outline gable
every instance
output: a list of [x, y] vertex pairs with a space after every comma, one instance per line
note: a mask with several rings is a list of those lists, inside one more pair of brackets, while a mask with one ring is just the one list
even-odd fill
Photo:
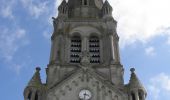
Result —
[[97, 99], [102, 98], [102, 100], [113, 100], [113, 99], [118, 97], [118, 100], [124, 100], [125, 94], [109, 83], [108, 83], [97, 74], [92, 71], [88, 70], [86, 70], [78, 69], [77, 72], [70, 76], [66, 79], [61, 82], [50, 89], [49, 90], [47, 96], [47, 100], [79, 100], [79, 93], [82, 89], [86, 89], [92, 92], [92, 98], [89, 100], [99, 100]]

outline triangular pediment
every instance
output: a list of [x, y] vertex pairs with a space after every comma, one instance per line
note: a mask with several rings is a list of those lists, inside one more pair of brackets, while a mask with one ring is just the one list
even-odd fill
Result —
[[[116, 97], [123, 99], [121, 100], [126, 100], [121, 98], [125, 97], [124, 96], [124, 93], [117, 88], [112, 84], [107, 81], [102, 77], [96, 73], [91, 69], [84, 69], [80, 68], [71, 75], [62, 81], [54, 85], [54, 86], [49, 89], [48, 100], [53, 100], [52, 98], [56, 98], [54, 100], [56, 100], [58, 98], [60, 100], [79, 100], [78, 93], [83, 89], [87, 89], [92, 92], [92, 96], [91, 100], [96, 100], [98, 98], [103, 98], [105, 100], [111, 100]], [[68, 96], [65, 96], [66, 95]]]

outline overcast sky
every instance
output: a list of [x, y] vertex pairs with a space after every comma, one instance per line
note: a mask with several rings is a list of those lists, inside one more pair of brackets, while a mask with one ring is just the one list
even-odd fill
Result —
[[[125, 84], [129, 81], [130, 74], [129, 70], [132, 66], [136, 68], [136, 72], [138, 76], [146, 88], [148, 92], [147, 100], [169, 100], [170, 96], [170, 12], [169, 14], [170, 6], [170, 0], [108, 0], [113, 8], [113, 13], [114, 19], [118, 21], [118, 25], [117, 30], [120, 37], [120, 45], [121, 59], [125, 69]], [[59, 0], [0, 0], [0, 31], [0, 81], [0, 92], [2, 100], [23, 100], [23, 91], [28, 82], [34, 73], [35, 67], [40, 66], [42, 70], [41, 69], [41, 74], [43, 82], [45, 82], [45, 70], [47, 63], [48, 65], [50, 50], [50, 37], [53, 30], [52, 21], [51, 16], [57, 16], [57, 7], [60, 2]]]

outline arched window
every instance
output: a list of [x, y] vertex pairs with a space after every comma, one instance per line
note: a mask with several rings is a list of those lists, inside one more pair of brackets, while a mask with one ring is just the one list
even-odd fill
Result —
[[64, 13], [65, 8], [63, 6], [62, 11], [63, 15]]
[[114, 98], [114, 100], [118, 100], [118, 96], [116, 95]]
[[139, 96], [139, 100], [142, 100], [142, 94], [141, 90], [138, 94]]
[[32, 92], [29, 92], [27, 99], [27, 100], [31, 100]]
[[91, 36], [89, 40], [89, 45], [90, 59], [90, 63], [100, 63], [100, 43], [99, 38], [95, 36]]
[[80, 0], [80, 4], [83, 5], [87, 6], [89, 3], [89, 1], [87, 0]]
[[38, 93], [36, 92], [35, 96], [35, 100], [38, 100]]
[[84, 0], [84, 5], [87, 5], [88, 3], [88, 1], [86, 0]]
[[73, 36], [71, 39], [71, 43], [70, 56], [70, 63], [80, 63], [80, 59], [81, 47], [81, 40], [80, 36]]
[[132, 100], [137, 100], [135, 98], [135, 94], [132, 92], [131, 94]]

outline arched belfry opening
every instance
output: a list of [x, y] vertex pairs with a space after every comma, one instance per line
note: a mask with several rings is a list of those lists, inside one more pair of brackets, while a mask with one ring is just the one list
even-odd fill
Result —
[[142, 91], [144, 90], [139, 90], [138, 92], [139, 100], [143, 100], [145, 96], [144, 92]]
[[131, 96], [132, 100], [136, 100], [135, 95], [132, 91]]
[[100, 42], [99, 37], [95, 36], [90, 36], [89, 41], [89, 47], [90, 59], [90, 63], [95, 63], [93, 64], [97, 63], [95, 64], [100, 63]]
[[142, 100], [142, 93], [140, 92], [138, 93], [139, 99], [140, 100]]
[[89, 4], [89, 0], [80, 0], [80, 4], [84, 6], [90, 5]]
[[88, 3], [88, 1], [86, 0], [84, 0], [84, 5], [87, 5]]
[[29, 92], [27, 99], [27, 100], [31, 100], [32, 92]]
[[116, 95], [114, 98], [114, 100], [118, 100], [118, 96]]
[[35, 100], [39, 100], [38, 92], [36, 92], [35, 96]]
[[80, 59], [81, 47], [81, 37], [79, 35], [75, 35], [71, 37], [71, 44], [70, 48], [71, 46], [70, 51], [70, 63], [80, 63]]

